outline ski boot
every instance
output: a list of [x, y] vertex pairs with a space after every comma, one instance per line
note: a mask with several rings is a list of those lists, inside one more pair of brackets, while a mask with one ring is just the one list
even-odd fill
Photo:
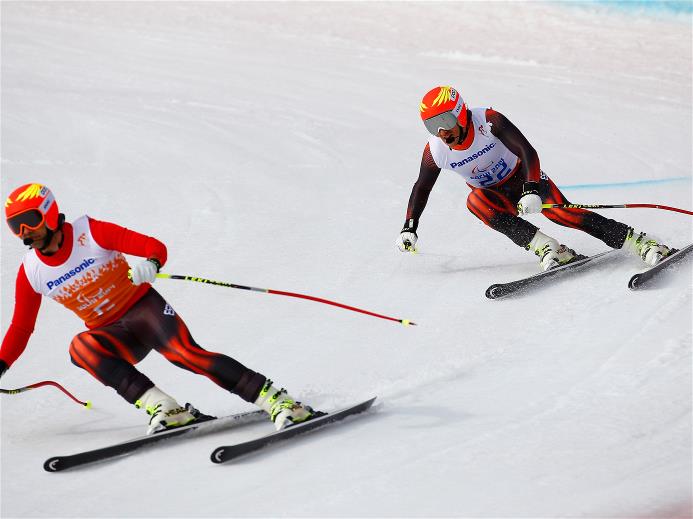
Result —
[[304, 422], [318, 416], [322, 416], [324, 413], [314, 411], [311, 407], [302, 404], [289, 395], [284, 388], [278, 389], [273, 386], [273, 382], [269, 379], [267, 379], [256, 400], [255, 404], [268, 413], [275, 426], [278, 431], [295, 424]]
[[647, 237], [645, 232], [638, 233], [633, 228], [629, 228], [627, 235], [622, 248], [638, 256], [649, 266], [653, 266], [672, 253], [672, 249], [662, 244], [658, 243], [655, 239]]
[[540, 259], [540, 268], [544, 271], [564, 265], [581, 259], [585, 259], [586, 256], [578, 254], [573, 250], [564, 245], [560, 245], [555, 239], [548, 236], [537, 230], [535, 235], [526, 248], [534, 252]]
[[151, 417], [149, 423], [147, 434], [151, 434], [165, 430], [188, 424], [196, 420], [195, 415], [190, 411], [199, 412], [187, 404], [185, 407], [177, 403], [173, 398], [154, 386], [145, 392], [135, 403], [136, 408], [144, 408]]

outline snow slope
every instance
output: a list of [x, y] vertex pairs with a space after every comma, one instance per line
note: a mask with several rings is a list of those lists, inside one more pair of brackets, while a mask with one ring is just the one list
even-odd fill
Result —
[[[40, 468], [45, 458], [111, 443], [143, 433], [146, 417], [70, 363], [66, 346], [83, 325], [56, 303], [44, 301], [30, 346], [1, 381], [5, 388], [53, 378], [96, 405], [86, 412], [50, 388], [1, 398], [1, 517], [691, 517], [692, 495], [691, 397], [692, 289], [691, 262], [676, 269], [658, 288], [631, 294], [625, 282], [644, 265], [625, 256], [581, 275], [508, 301], [488, 301], [483, 294], [487, 285], [536, 272], [536, 259], [485, 227], [466, 210], [467, 185], [452, 173], [441, 174], [420, 225], [420, 255], [401, 255], [394, 245], [427, 136], [415, 110], [423, 93], [436, 84], [456, 84], [471, 106], [494, 106], [516, 123], [539, 151], [543, 168], [575, 203], [655, 203], [691, 208], [691, 16], [644, 16], [547, 3], [164, 3], [2, 2], [2, 195], [25, 181], [42, 181], [52, 188], [69, 219], [85, 213], [160, 237], [170, 247], [167, 271], [325, 297], [420, 323], [409, 327], [305, 301], [166, 280], [155, 285], [186, 320], [198, 342], [266, 374], [315, 407], [330, 409], [376, 394], [378, 403], [369, 415], [226, 467], [208, 461], [213, 446], [262, 434], [269, 424], [202, 438], [70, 473], [48, 474]], [[201, 377], [182, 372], [153, 352], [140, 366], [161, 388], [214, 414], [250, 408]], [[652, 210], [602, 211], [677, 246], [692, 241], [691, 219], [683, 214]], [[11, 320], [15, 273], [24, 249], [5, 227], [1, 235], [2, 331]], [[543, 229], [586, 255], [605, 249], [595, 238], [532, 216]]]

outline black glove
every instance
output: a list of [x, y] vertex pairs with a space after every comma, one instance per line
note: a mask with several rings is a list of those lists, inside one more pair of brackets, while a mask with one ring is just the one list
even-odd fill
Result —
[[539, 188], [540, 184], [538, 182], [530, 181], [526, 181], [528, 182], [524, 182], [523, 187], [522, 196], [529, 194], [534, 194], [538, 195], [539, 193]]

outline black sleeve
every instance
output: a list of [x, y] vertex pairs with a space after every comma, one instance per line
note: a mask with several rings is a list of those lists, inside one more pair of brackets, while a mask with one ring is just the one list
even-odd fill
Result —
[[419, 219], [426, 205], [430, 193], [441, 171], [442, 170], [434, 162], [428, 142], [423, 152], [419, 176], [413, 187], [409, 200], [404, 228], [415, 232], [418, 226]]
[[519, 129], [502, 114], [491, 109], [486, 110], [486, 119], [491, 125], [491, 132], [513, 153], [520, 159], [520, 171], [525, 182], [540, 182], [540, 164], [538, 155], [536, 151]]

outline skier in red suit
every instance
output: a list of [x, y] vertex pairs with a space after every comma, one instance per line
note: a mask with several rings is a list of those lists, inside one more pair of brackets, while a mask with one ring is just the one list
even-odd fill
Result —
[[462, 176], [472, 190], [467, 199], [467, 208], [486, 225], [504, 234], [516, 244], [538, 255], [541, 269], [547, 270], [584, 257], [540, 231], [538, 227], [520, 217], [531, 214], [540, 213], [555, 223], [584, 231], [613, 248], [623, 248], [639, 256], [649, 265], [654, 265], [670, 253], [670, 248], [625, 224], [584, 209], [566, 208], [543, 209], [542, 204], [570, 204], [566, 198], [548, 176], [541, 170], [538, 154], [518, 128], [502, 114], [490, 108], [468, 108], [459, 92], [449, 85], [432, 88], [423, 98], [419, 108], [422, 121], [431, 135], [424, 149], [418, 178], [412, 189], [406, 213], [405, 223], [396, 242], [401, 251], [414, 250], [419, 222], [431, 191], [441, 171], [446, 168]]
[[[69, 349], [71, 361], [105, 385], [111, 387], [128, 402], [146, 410], [150, 417], [148, 434], [194, 422], [201, 414], [189, 404], [182, 406], [134, 367], [154, 348], [174, 365], [205, 376], [219, 386], [266, 411], [277, 429], [312, 418], [315, 414], [311, 408], [298, 402], [283, 389], [277, 389], [269, 379], [228, 356], [205, 350], [196, 343], [183, 320], [151, 285], [167, 259], [167, 248], [159, 240], [110, 223], [83, 216], [70, 223], [66, 222], [51, 191], [41, 184], [26, 184], [13, 191], [5, 202], [6, 221], [14, 234], [30, 247], [17, 274], [13, 318], [0, 347], [0, 377], [23, 352], [33, 331], [43, 295], [62, 304], [83, 320], [87, 329], [72, 339]], [[144, 258], [130, 268], [123, 254]]]

